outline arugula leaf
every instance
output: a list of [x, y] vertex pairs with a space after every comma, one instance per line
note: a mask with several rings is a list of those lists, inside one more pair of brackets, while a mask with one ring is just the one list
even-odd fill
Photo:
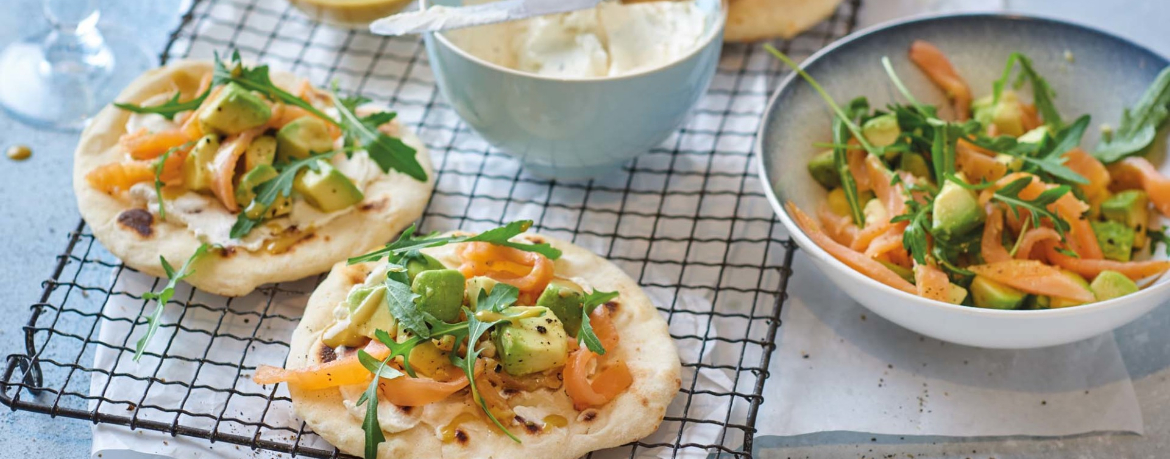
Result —
[[196, 109], [203, 103], [210, 93], [210, 88], [197, 97], [185, 102], [180, 102], [180, 93], [176, 92], [173, 97], [161, 104], [152, 106], [143, 106], [126, 103], [114, 103], [115, 107], [135, 113], [146, 114], [158, 114], [169, 120], [173, 120], [174, 116], [182, 112]]
[[386, 366], [387, 361], [380, 361], [359, 348], [357, 354], [360, 364], [378, 378], [385, 379], [395, 379], [403, 376], [403, 373], [392, 367]]
[[158, 203], [158, 212], [161, 220], [166, 221], [166, 215], [164, 203], [164, 198], [162, 193], [163, 183], [161, 177], [166, 162], [174, 152], [190, 147], [193, 142], [188, 142], [181, 145], [171, 148], [164, 152], [152, 166], [154, 173], [154, 187]]
[[432, 336], [427, 324], [436, 320], [416, 305], [415, 300], [421, 296], [412, 291], [407, 278], [405, 266], [392, 263], [385, 284], [387, 288], [387, 300], [390, 314], [404, 327], [415, 335], [423, 339], [428, 339]]
[[895, 86], [917, 111], [923, 114], [927, 113], [926, 107], [917, 100], [908, 89], [894, 71], [890, 60], [887, 56], [883, 56], [881, 59], [882, 64], [887, 74]]
[[1003, 91], [1007, 85], [1013, 70], [1018, 62], [1021, 72], [1014, 86], [1019, 88], [1025, 79], [1031, 82], [1034, 104], [1046, 123], [1054, 130], [1058, 130], [1063, 127], [1063, 123], [1053, 101], [1055, 93], [1046, 80], [1035, 71], [1031, 59], [1021, 53], [1016, 52], [1010, 55], [1002, 75], [1000, 79], [993, 82], [993, 105], [998, 102]]
[[1111, 138], [1102, 138], [1093, 154], [1102, 162], [1111, 163], [1142, 152], [1153, 142], [1157, 131], [1170, 115], [1170, 67], [1162, 70], [1151, 85], [1143, 94], [1133, 108], [1124, 110], [1119, 126]]
[[903, 246], [919, 264], [925, 264], [929, 248], [927, 236], [931, 225], [931, 212], [933, 208], [933, 201], [923, 205], [912, 199], [908, 199], [906, 203], [907, 213], [893, 218], [890, 222], [895, 223], [904, 221], [909, 222], [903, 233]]
[[578, 339], [579, 343], [583, 343], [589, 350], [599, 355], [604, 355], [606, 351], [593, 329], [590, 322], [590, 314], [598, 307], [619, 296], [618, 291], [610, 292], [603, 292], [594, 290], [586, 295], [583, 302], [582, 313], [582, 319], [578, 335]]
[[1165, 233], [1165, 229], [1154, 229], [1153, 228], [1145, 230], [1149, 240], [1149, 245], [1150, 253], [1152, 254], [1156, 252], [1156, 246], [1160, 243], [1164, 245], [1164, 249], [1167, 256], [1170, 256], [1170, 237]]
[[385, 257], [406, 254], [422, 249], [442, 246], [453, 243], [474, 242], [485, 242], [531, 252], [536, 252], [552, 260], [558, 259], [563, 253], [547, 243], [534, 244], [520, 243], [509, 240], [514, 237], [527, 231], [534, 223], [530, 220], [518, 220], [501, 227], [486, 231], [474, 236], [438, 236], [437, 231], [418, 237], [413, 236], [416, 230], [414, 224], [409, 227], [394, 241], [382, 248], [366, 254], [348, 259], [349, 264], [377, 261]]
[[[480, 352], [477, 345], [480, 338], [495, 325], [510, 320], [506, 318], [489, 322], [481, 321], [476, 313], [467, 310], [467, 327], [466, 355], [462, 358], [458, 358], [453, 352], [451, 356], [463, 369], [469, 382], [469, 387], [473, 398], [492, 422], [511, 439], [518, 443], [522, 442], [504, 426], [488, 408], [486, 402], [480, 394], [474, 376], [475, 361]], [[477, 304], [476, 312], [489, 311], [496, 312], [501, 311], [513, 302], [518, 294], [518, 289], [508, 284], [497, 284], [492, 290], [492, 295], [488, 295], [481, 289]], [[507, 303], [501, 303], [500, 299], [512, 299]], [[504, 291], [497, 295], [498, 290]]]
[[[854, 223], [860, 227], [864, 226], [865, 217], [856, 182], [849, 167], [847, 149], [842, 147], [833, 147], [833, 154], [834, 167], [838, 174]], [[845, 110], [849, 120], [857, 119], [869, 111], [868, 101], [863, 96], [850, 101]], [[839, 145], [846, 145], [851, 137], [850, 132], [842, 119], [834, 118], [832, 122], [832, 135], [835, 143]]]
[[238, 239], [248, 234], [259, 223], [264, 220], [265, 215], [277, 199], [281, 197], [290, 197], [292, 193], [293, 183], [298, 173], [305, 168], [316, 169], [318, 160], [328, 159], [334, 155], [337, 151], [331, 151], [296, 160], [276, 166], [279, 173], [275, 178], [264, 182], [256, 187], [256, 196], [252, 204], [238, 214], [236, 223], [232, 226], [229, 236], [234, 239]]
[[246, 89], [259, 92], [269, 99], [302, 108], [321, 119], [340, 127], [346, 138], [347, 146], [360, 145], [383, 171], [397, 170], [419, 181], [427, 181], [427, 174], [415, 157], [416, 151], [402, 142], [377, 130], [377, 121], [389, 121], [394, 115], [383, 111], [366, 117], [358, 117], [354, 111], [359, 103], [366, 103], [368, 99], [357, 97], [341, 98], [334, 92], [334, 101], [340, 120], [335, 120], [308, 102], [276, 86], [270, 79], [268, 65], [261, 65], [251, 68], [243, 65], [239, 53], [234, 51], [229, 65], [224, 63], [216, 54], [212, 85], [234, 83]]
[[[386, 440], [378, 419], [378, 392], [381, 375], [387, 370], [394, 370], [386, 365], [389, 359], [380, 362], [362, 350], [358, 350], [358, 355], [360, 363], [375, 375], [366, 389], [358, 399], [356, 406], [366, 405], [366, 411], [362, 425], [365, 435], [364, 459], [377, 459], [378, 455], [377, 449], [379, 444]], [[371, 369], [371, 365], [377, 366]]]
[[1069, 223], [1047, 208], [1071, 190], [1070, 185], [1062, 185], [1046, 190], [1032, 200], [1020, 198], [1019, 193], [1031, 183], [1032, 177], [1023, 177], [1012, 182], [994, 192], [992, 199], [1005, 203], [1017, 219], [1020, 215], [1018, 210], [1022, 208], [1030, 211], [1032, 227], [1040, 227], [1041, 217], [1047, 217], [1052, 221], [1056, 231], [1063, 237], [1070, 227]]
[[156, 300], [156, 307], [147, 318], [147, 332], [136, 342], [136, 349], [133, 360], [137, 362], [143, 354], [147, 345], [159, 328], [165, 306], [173, 296], [178, 282], [194, 273], [192, 267], [208, 250], [210, 246], [203, 242], [176, 272], [165, 258], [160, 255], [160, 261], [169, 280], [163, 290], [157, 293], [149, 292], [142, 294], [143, 300]]

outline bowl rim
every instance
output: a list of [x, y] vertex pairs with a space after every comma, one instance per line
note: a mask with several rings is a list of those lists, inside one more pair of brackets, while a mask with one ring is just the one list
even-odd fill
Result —
[[[590, 77], [555, 77], [540, 75], [509, 68], [487, 61], [472, 54], [451, 42], [445, 34], [436, 32], [428, 32], [423, 35], [429, 37], [468, 60], [484, 67], [515, 76], [536, 80], [575, 83], [573, 82], [603, 82], [618, 81], [640, 77], [680, 65], [684, 62], [690, 60], [708, 48], [718, 37], [721, 42], [725, 27], [730, 0], [719, 0], [718, 16], [712, 19], [715, 26], [704, 32], [698, 44], [684, 55], [664, 65], [643, 69], [636, 72], [614, 76]], [[420, 0], [420, 8], [429, 7], [433, 0]]]
[[[813, 258], [872, 288], [884, 289], [899, 299], [966, 315], [996, 318], [1014, 317], [1035, 319], [1042, 317], [1065, 317], [1088, 314], [1104, 309], [1112, 309], [1155, 296], [1166, 299], [1164, 292], [1170, 290], [1170, 281], [1152, 285], [1135, 293], [1104, 301], [1064, 308], [1037, 310], [999, 310], [951, 304], [914, 295], [884, 284], [860, 273], [831, 255], [808, 237], [806, 233], [795, 223], [785, 207], [779, 200], [769, 178], [764, 155], [764, 143], [768, 129], [767, 120], [775, 110], [780, 96], [796, 81], [803, 81], [796, 72], [789, 72], [771, 95], [763, 113], [753, 146], [759, 178], [767, 199], [792, 238]], [[800, 68], [805, 69], [823, 57], [852, 42], [863, 39], [885, 30], [920, 23], [957, 19], [986, 19], [1049, 23], [1071, 28], [1117, 41], [1140, 50], [1161, 59], [1163, 67], [1170, 65], [1169, 58], [1129, 39], [1088, 25], [1047, 16], [989, 12], [971, 12], [967, 13], [936, 13], [917, 15], [876, 24], [842, 38], [817, 51], [800, 63]]]

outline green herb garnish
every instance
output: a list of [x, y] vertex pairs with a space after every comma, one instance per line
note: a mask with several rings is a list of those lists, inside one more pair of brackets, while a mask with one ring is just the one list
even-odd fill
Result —
[[536, 252], [552, 260], [556, 260], [561, 256], [562, 252], [547, 243], [531, 244], [514, 242], [510, 239], [528, 230], [534, 223], [530, 220], [520, 220], [509, 223], [505, 226], [486, 231], [474, 236], [440, 236], [435, 232], [416, 237], [414, 236], [415, 226], [413, 225], [406, 229], [398, 239], [382, 248], [370, 253], [349, 259], [347, 263], [352, 264], [376, 261], [388, 256], [406, 254], [422, 249], [442, 246], [453, 243], [474, 242], [485, 242], [531, 252]]
[[1020, 197], [1019, 193], [1031, 184], [1033, 179], [1029, 177], [1022, 177], [995, 191], [992, 199], [1005, 203], [1016, 218], [1020, 217], [1019, 209], [1029, 210], [1033, 227], [1041, 227], [1041, 217], [1049, 218], [1053, 223], [1054, 228], [1063, 239], [1065, 233], [1070, 227], [1069, 223], [1053, 212], [1048, 210], [1048, 206], [1053, 204], [1072, 189], [1069, 185], [1061, 185], [1044, 191], [1034, 199], [1027, 200]]
[[264, 219], [269, 209], [279, 197], [291, 197], [294, 179], [300, 171], [306, 168], [317, 170], [317, 161], [332, 157], [337, 151], [330, 151], [275, 166], [279, 173], [275, 178], [264, 182], [256, 187], [256, 195], [252, 204], [238, 214], [236, 223], [232, 226], [229, 236], [234, 239], [238, 239], [250, 233], [252, 229]]
[[1123, 113], [1120, 124], [1111, 137], [1103, 138], [1093, 153], [1102, 162], [1111, 163], [1142, 152], [1153, 142], [1158, 129], [1170, 115], [1170, 66], [1161, 72], [1132, 109], [1126, 109]]
[[126, 103], [114, 103], [115, 107], [135, 113], [146, 114], [158, 114], [169, 120], [173, 120], [175, 115], [182, 112], [196, 109], [203, 103], [210, 93], [210, 88], [197, 97], [185, 102], [180, 102], [180, 93], [176, 92], [172, 98], [161, 104], [152, 106], [143, 106]]
[[1021, 71], [1014, 83], [1013, 87], [1017, 88], [1021, 87], [1025, 80], [1030, 80], [1033, 94], [1033, 103], [1047, 124], [1054, 130], [1058, 130], [1063, 127], [1063, 123], [1053, 101], [1055, 93], [1046, 80], [1035, 71], [1031, 59], [1017, 52], [1010, 55], [1002, 75], [1000, 79], [993, 82], [993, 105], [998, 102], [1011, 77], [1012, 72], [1018, 62]]
[[192, 142], [188, 142], [169, 149], [162, 154], [152, 167], [154, 172], [154, 187], [158, 203], [158, 212], [161, 220], [165, 222], [166, 216], [163, 194], [162, 195], [163, 182], [161, 178], [166, 162], [174, 152], [187, 148], [192, 145]]
[[593, 291], [585, 296], [582, 309], [582, 319], [578, 335], [578, 342], [583, 344], [591, 351], [599, 355], [604, 355], [606, 351], [592, 328], [589, 316], [596, 308], [619, 296], [619, 292], [607, 292]]
[[192, 267], [208, 250], [210, 246], [206, 243], [202, 243], [181, 267], [177, 272], [163, 256], [159, 257], [162, 266], [169, 280], [164, 289], [158, 293], [148, 292], [143, 294], [142, 298], [147, 301], [156, 300], [156, 307], [147, 318], [147, 331], [137, 342], [133, 360], [138, 361], [143, 354], [147, 345], [159, 328], [165, 306], [173, 296], [178, 282], [194, 273]]

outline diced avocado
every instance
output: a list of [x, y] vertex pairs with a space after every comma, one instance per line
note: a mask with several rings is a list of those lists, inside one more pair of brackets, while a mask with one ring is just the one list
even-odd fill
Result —
[[262, 164], [250, 170], [242, 176], [235, 192], [236, 201], [242, 206], [250, 205], [255, 198], [256, 194], [254, 190], [257, 186], [278, 176], [278, 173], [272, 165]]
[[334, 143], [326, 122], [318, 118], [310, 116], [306, 116], [294, 120], [285, 125], [276, 134], [277, 146], [277, 153], [282, 160], [301, 159], [307, 157], [312, 153], [332, 151]]
[[272, 165], [276, 154], [276, 138], [270, 135], [262, 135], [253, 140], [246, 149], [244, 154], [245, 164], [245, 170], [252, 170], [261, 165]]
[[1114, 221], [1092, 221], [1091, 225], [1102, 251], [1104, 258], [1119, 261], [1129, 261], [1132, 255], [1134, 239], [1134, 230], [1122, 223]]
[[463, 302], [465, 279], [460, 271], [452, 269], [439, 269], [420, 272], [414, 279], [411, 286], [411, 291], [421, 296], [415, 300], [420, 309], [445, 322], [452, 323], [458, 320]]
[[510, 307], [507, 311], [513, 312], [519, 309], [538, 308], [544, 311], [542, 316], [530, 317], [501, 325], [494, 333], [494, 340], [499, 360], [508, 374], [515, 376], [520, 376], [544, 371], [564, 365], [567, 360], [568, 348], [568, 338], [561, 322], [548, 308], [537, 306], [531, 307]]
[[566, 332], [571, 336], [576, 337], [582, 320], [582, 310], [584, 298], [583, 288], [572, 282], [562, 279], [553, 279], [548, 285], [536, 302], [537, 306], [545, 307], [552, 311], [562, 323]]
[[1147, 194], [1141, 190], [1125, 190], [1109, 197], [1100, 203], [1100, 213], [1105, 219], [1125, 224], [1134, 230], [1133, 248], [1138, 249], [1145, 248], [1148, 237], [1146, 233], [1150, 217], [1149, 202]]
[[323, 334], [322, 339], [325, 344], [335, 348], [342, 345], [349, 347], [358, 346], [364, 343], [366, 339], [375, 337], [376, 330], [391, 331], [397, 327], [397, 320], [390, 314], [385, 302], [386, 287], [382, 285], [375, 286], [358, 286], [349, 292], [343, 310], [339, 312], [342, 316]]
[[317, 161], [317, 170], [306, 169], [295, 178], [293, 185], [294, 189], [304, 197], [308, 203], [324, 212], [332, 212], [343, 209], [362, 201], [365, 197], [351, 180], [327, 161]]
[[481, 290], [490, 295], [492, 288], [499, 282], [491, 278], [484, 276], [476, 276], [467, 280], [464, 294], [467, 302], [472, 310], [476, 310], [479, 294]]
[[1139, 289], [1135, 282], [1120, 272], [1107, 270], [1100, 272], [1090, 285], [1090, 288], [1098, 301], [1103, 301], [1124, 296], [1129, 294], [1136, 293]]
[[1013, 137], [1019, 137], [1025, 133], [1023, 122], [1024, 115], [1023, 108], [1016, 93], [1010, 90], [1006, 90], [1001, 93], [999, 101], [992, 110], [992, 122], [997, 128], [1001, 135], [1009, 135]]
[[209, 167], [220, 147], [220, 143], [216, 135], [210, 134], [199, 139], [184, 160], [183, 173], [183, 184], [185, 188], [193, 191], [210, 190], [211, 175]]
[[252, 201], [243, 211], [249, 218], [258, 219], [270, 219], [289, 214], [292, 207], [292, 201], [290, 197], [278, 195], [270, 206], [265, 210], [259, 202]]
[[999, 153], [994, 158], [995, 161], [1004, 165], [1007, 169], [1012, 171], [1021, 169], [1023, 166], [1023, 159], [1015, 156]]
[[914, 273], [913, 271], [904, 267], [891, 263], [878, 260], [881, 264], [889, 269], [899, 276], [911, 283], [915, 282]]
[[1046, 135], [1051, 135], [1050, 128], [1046, 125], [1042, 125], [1025, 133], [1017, 138], [1017, 142], [1022, 143], [1039, 144]]
[[827, 189], [832, 189], [840, 186], [840, 178], [834, 163], [833, 151], [829, 150], [816, 155], [808, 162], [808, 171], [816, 181]]
[[876, 147], [885, 147], [894, 144], [898, 139], [901, 133], [896, 117], [892, 112], [869, 119], [862, 125], [862, 133], [866, 140], [872, 145]]
[[267, 103], [260, 97], [234, 83], [228, 83], [215, 97], [205, 102], [205, 106], [200, 111], [199, 123], [205, 132], [215, 132], [225, 135], [232, 135], [264, 125], [271, 118], [271, 110]]
[[984, 219], [984, 214], [974, 191], [963, 187], [948, 179], [943, 185], [935, 199], [932, 211], [932, 232], [945, 238], [949, 238], [962, 235], [976, 228]]
[[[1070, 299], [1057, 297], [1050, 297], [1048, 303], [1048, 307], [1054, 309], [1080, 305], [1085, 303]], [[1090, 284], [1080, 275], [1071, 271], [1066, 270], [1062, 270], [1062, 274], [1081, 285], [1086, 289], [1090, 289]]]
[[405, 265], [409, 280], [413, 282], [417, 275], [425, 271], [446, 269], [446, 266], [436, 259], [428, 255], [419, 253], [420, 257], [411, 257]]
[[1029, 295], [1029, 296], [1025, 303], [1027, 309], [1037, 310], [1046, 309], [1050, 309], [1050, 304], [1051, 298], [1047, 296], [1043, 295]]
[[993, 94], [975, 99], [971, 104], [972, 118], [980, 123], [984, 127], [991, 125], [993, 121], [993, 103]]
[[930, 179], [930, 169], [922, 155], [918, 153], [909, 152], [905, 152], [901, 155], [900, 162], [900, 169], [910, 173], [914, 176], [925, 179]]
[[409, 360], [412, 369], [423, 376], [440, 381], [448, 381], [456, 375], [461, 374], [461, 370], [452, 364], [448, 352], [441, 349], [430, 339], [418, 344], [410, 351]]
[[871, 199], [863, 206], [863, 212], [866, 222], [888, 222], [891, 218], [887, 209], [881, 201], [877, 199]]
[[1023, 304], [1028, 295], [1024, 292], [982, 276], [976, 275], [971, 282], [970, 289], [974, 305], [981, 308], [996, 309], [1017, 309]]
[[968, 294], [968, 290], [959, 285], [952, 283], [949, 285], [948, 298], [948, 302], [952, 304], [962, 304]]
[[831, 211], [837, 215], [846, 216], [850, 215], [851, 211], [848, 202], [844, 189], [840, 188], [836, 188], [829, 192], [827, 196], [828, 205]]

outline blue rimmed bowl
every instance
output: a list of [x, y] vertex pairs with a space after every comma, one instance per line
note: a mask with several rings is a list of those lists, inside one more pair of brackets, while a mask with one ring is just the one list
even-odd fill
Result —
[[[888, 55], [896, 72], [920, 101], [939, 106], [944, 117], [949, 115], [945, 97], [907, 58], [908, 47], [916, 39], [928, 40], [942, 49], [969, 84], [976, 97], [987, 94], [1011, 52], [1021, 52], [1031, 57], [1038, 72], [1045, 77], [1057, 93], [1056, 106], [1067, 119], [1089, 112], [1095, 126], [1105, 123], [1116, 125], [1124, 108], [1133, 105], [1168, 62], [1164, 57], [1124, 39], [1084, 26], [1050, 19], [994, 14], [966, 14], [917, 18], [881, 25], [846, 37], [805, 60], [802, 67], [840, 103], [864, 95], [875, 108], [900, 100], [879, 59]], [[790, 201], [811, 215], [827, 194], [807, 173], [807, 160], [820, 151], [811, 144], [828, 140], [832, 115], [823, 101], [804, 80], [792, 73], [776, 90], [761, 124], [756, 146], [760, 175], [770, 201], [790, 234], [826, 276], [859, 303], [885, 318], [921, 334], [956, 343], [989, 348], [1032, 348], [1070, 343], [1108, 332], [1137, 318], [1170, 299], [1170, 279], [1165, 278], [1135, 294], [1088, 305], [1049, 310], [1005, 311], [954, 305], [922, 298], [885, 286], [853, 270], [816, 245], [798, 227], [782, 204]], [[1158, 142], [1149, 159], [1165, 173], [1170, 172], [1164, 142]], [[1095, 146], [1100, 131], [1091, 128], [1082, 145]]]

